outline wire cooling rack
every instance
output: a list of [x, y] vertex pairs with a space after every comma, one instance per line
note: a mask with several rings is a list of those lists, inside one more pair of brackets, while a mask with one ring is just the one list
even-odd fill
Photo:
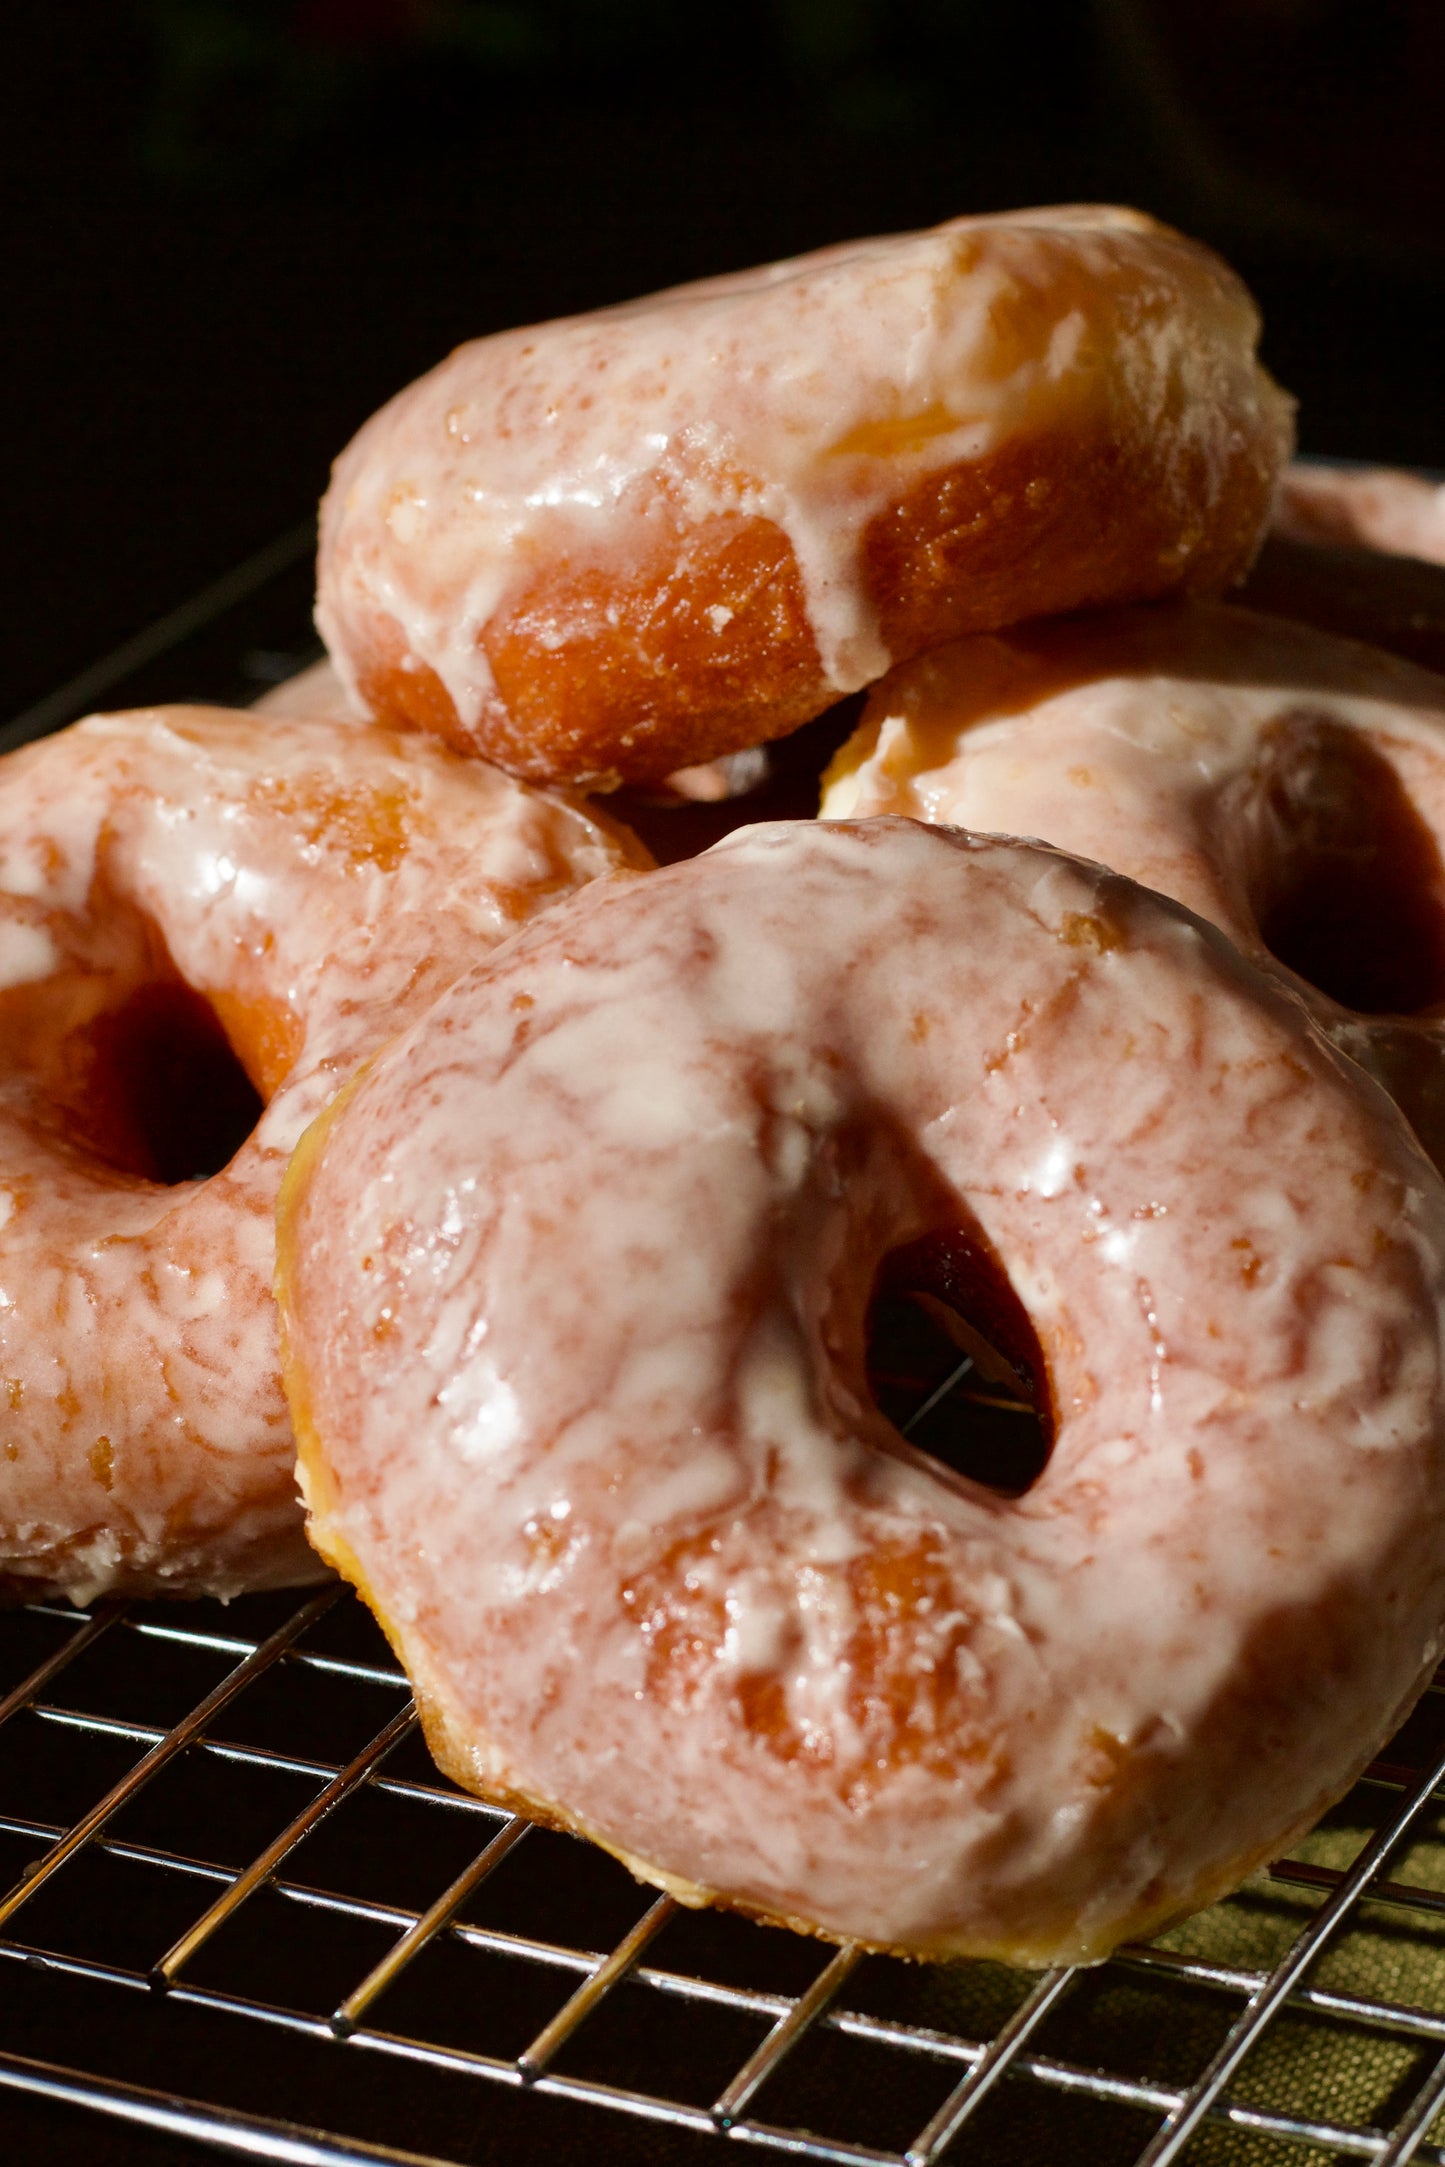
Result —
[[[241, 2154], [326, 2166], [502, 2157], [672, 2160], [727, 2139], [807, 2161], [918, 2167], [935, 2160], [1168, 2162], [1179, 2158], [1445, 2160], [1428, 2135], [1445, 2101], [1445, 2010], [1390, 1991], [1354, 1992], [1322, 1976], [1353, 1938], [1386, 1938], [1395, 1972], [1445, 1985], [1445, 1891], [1429, 1879], [1445, 1774], [1445, 1707], [1429, 1695], [1393, 1758], [1376, 1763], [1322, 1834], [1354, 1855], [1325, 1865], [1311, 1845], [1167, 1943], [1127, 1948], [1104, 1967], [1029, 1975], [990, 1964], [914, 1967], [676, 1906], [587, 1845], [461, 1795], [435, 1773], [421, 1748], [407, 1684], [354, 1597], [333, 1587], [232, 1605], [35, 1608], [2, 1621], [0, 1721], [0, 2083]], [[1233, 1965], [1188, 1950], [1229, 1912], [1271, 1960]], [[1377, 2116], [1320, 2112], [1319, 2092], [1375, 2105]]]
[[[945, 2158], [979, 2167], [1165, 2167], [1166, 2162], [1445, 2162], [1445, 1688], [1438, 1682], [1386, 1753], [1297, 1852], [1182, 1929], [1092, 1969], [1028, 1974], [985, 1962], [913, 1967], [659, 1899], [593, 1847], [462, 1795], [436, 1773], [421, 1744], [406, 1681], [356, 1598], [331, 1584], [320, 1590], [217, 1604], [34, 1608], [0, 1617], [0, 2157], [7, 2157], [5, 2100], [26, 2094], [222, 2153], [323, 2167], [378, 2163], [715, 2161], [728, 2141], [797, 2160], [916, 2167]], [[16, 743], [95, 705], [190, 697], [247, 698], [310, 657], [306, 537], [298, 530], [0, 733]], [[937, 1389], [914, 1397], [919, 1441], [939, 1412]]]

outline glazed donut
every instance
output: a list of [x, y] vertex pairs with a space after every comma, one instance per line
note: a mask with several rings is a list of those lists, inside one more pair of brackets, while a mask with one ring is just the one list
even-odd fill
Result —
[[863, 721], [824, 779], [824, 818], [893, 814], [999, 832], [1030, 834], [1110, 865], [1209, 918], [1257, 962], [1286, 977], [1334, 1043], [1372, 1071], [1398, 1101], [1438, 1166], [1445, 1156], [1445, 680], [1355, 643], [1224, 604], [1201, 603], [1098, 614], [960, 642], [902, 668], [873, 690]]
[[[1445, 1569], [1441, 1339], [1445, 1192], [1394, 1110], [1218, 932], [1124, 879], [1044, 848], [889, 822], [757, 826], [682, 866], [596, 883], [456, 985], [307, 1132], [283, 1190], [277, 1251], [287, 1373], [314, 1542], [367, 1595], [413, 1678], [432, 1750], [456, 1781], [588, 1834], [678, 1896], [915, 1954], [1087, 1961], [1212, 1899], [1310, 1825], [1387, 1736], [1441, 1651]], [[918, 1247], [947, 1262], [954, 1306], [1014, 1316], [1053, 1426], [1048, 1466], [1024, 1495], [1001, 1495], [907, 1445], [869, 1399], [864, 1324], [879, 1268]]]
[[368, 710], [439, 734], [532, 780], [647, 782], [786, 733], [901, 659], [964, 632], [1091, 602], [1226, 588], [1250, 563], [1290, 436], [1290, 405], [1255, 362], [1257, 315], [1243, 287], [1212, 253], [1133, 211], [1078, 206], [957, 220], [929, 232], [851, 244], [632, 305], [467, 344], [375, 415], [339, 459], [322, 510], [317, 622], [341, 674]]
[[1341, 467], [1297, 461], [1281, 473], [1275, 511], [1275, 527], [1293, 540], [1316, 544], [1352, 545], [1445, 565], [1445, 486], [1408, 472], [1376, 467]]
[[0, 1597], [162, 1592], [226, 1594], [315, 1577], [293, 1481], [294, 1448], [279, 1379], [271, 1280], [275, 1193], [294, 1142], [342, 1080], [455, 976], [537, 910], [630, 853], [582, 810], [413, 738], [315, 721], [288, 726], [196, 707], [96, 718], [0, 762], [0, 1407]]

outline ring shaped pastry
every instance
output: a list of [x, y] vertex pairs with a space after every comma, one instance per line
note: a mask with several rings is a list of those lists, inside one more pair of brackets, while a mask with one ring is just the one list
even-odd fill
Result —
[[[664, 872], [595, 884], [450, 990], [304, 1138], [282, 1197], [278, 1289], [313, 1541], [363, 1588], [415, 1680], [431, 1747], [455, 1779], [586, 1832], [676, 1894], [916, 1954], [989, 1953], [1034, 1963], [1094, 1957], [1213, 1898], [1309, 1825], [1367, 1761], [1436, 1661], [1445, 1589], [1441, 1326], [1445, 1193], [1395, 1111], [1217, 931], [1125, 879], [1044, 848], [883, 821], [759, 826]], [[866, 1382], [866, 1317], [879, 1271], [921, 1243], [952, 1257], [955, 1305], [1014, 1311], [1053, 1419], [1052, 1455], [1023, 1495], [1002, 1495], [910, 1447], [876, 1409]]]
[[891, 814], [1041, 838], [1116, 868], [1209, 918], [1257, 961], [1287, 976], [1332, 1040], [1373, 1073], [1398, 1101], [1439, 1166], [1445, 1155], [1445, 679], [1353, 642], [1224, 604], [1111, 612], [958, 643], [903, 668], [875, 688], [858, 731], [832, 762], [823, 793], [825, 818]]
[[627, 861], [624, 846], [582, 811], [413, 738], [321, 722], [269, 725], [213, 710], [177, 709], [94, 719], [0, 763], [0, 1596], [237, 1590], [315, 1577], [293, 1481], [294, 1449], [279, 1376], [271, 1279], [275, 1193], [294, 1142], [338, 1084], [457, 974], [537, 910], [593, 874]]
[[1244, 572], [1254, 552], [1290, 436], [1289, 404], [1256, 363], [1257, 316], [1245, 289], [1212, 253], [1135, 212], [1080, 206], [956, 220], [929, 232], [856, 243], [597, 314], [473, 341], [392, 400], [340, 456], [322, 512], [317, 619], [335, 662], [365, 709], [436, 733], [535, 781], [646, 782], [784, 734], [904, 658], [962, 633], [1094, 602], [1223, 589]]

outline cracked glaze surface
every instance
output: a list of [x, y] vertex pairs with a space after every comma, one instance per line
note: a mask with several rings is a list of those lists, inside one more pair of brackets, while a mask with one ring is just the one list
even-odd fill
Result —
[[402, 715], [535, 779], [646, 780], [780, 734], [910, 654], [963, 631], [1095, 601], [1224, 588], [1251, 560], [1290, 433], [1290, 405], [1256, 363], [1257, 313], [1237, 278], [1211, 252], [1133, 211], [1068, 206], [954, 221], [931, 231], [858, 242], [589, 315], [473, 341], [387, 404], [339, 457], [322, 513], [317, 620], [341, 673], [377, 715]]
[[1333, 1041], [1369, 1069], [1399, 1102], [1439, 1166], [1445, 1159], [1445, 679], [1349, 640], [1224, 604], [1199, 604], [1105, 613], [956, 643], [895, 672], [875, 689], [861, 724], [824, 779], [823, 814], [830, 819], [895, 814], [993, 832], [1035, 836], [1108, 864], [1209, 918], [1266, 968], [1286, 973]]
[[[924, 1954], [1091, 1959], [1220, 1893], [1316, 1817], [1383, 1740], [1439, 1654], [1444, 1587], [1440, 1334], [1445, 1192], [1388, 1101], [1317, 1038], [1297, 1003], [1176, 906], [1054, 851], [890, 821], [754, 827], [681, 867], [598, 883], [451, 990], [306, 1137], [282, 1196], [279, 1284], [313, 1540], [364, 1588], [417, 1683], [433, 1750], [462, 1783], [534, 1802], [684, 1895]], [[899, 1244], [962, 1223], [991, 1245], [1039, 1337], [1057, 1420], [1050, 1464], [1022, 1498], [985, 1490], [902, 1444], [867, 1394], [863, 1323], [877, 1264]]]
[[[0, 764], [0, 1593], [66, 1592], [81, 1602], [107, 1590], [223, 1593], [314, 1577], [293, 1482], [294, 1447], [279, 1380], [272, 1279], [275, 1192], [295, 1141], [342, 1081], [453, 977], [559, 894], [625, 860], [624, 847], [582, 810], [411, 738], [324, 721], [267, 724], [216, 710], [176, 708], [92, 719]], [[267, 1105], [253, 1133], [213, 1179], [160, 1185], [117, 1078], [148, 1001], [185, 997], [181, 981], [204, 997]]]

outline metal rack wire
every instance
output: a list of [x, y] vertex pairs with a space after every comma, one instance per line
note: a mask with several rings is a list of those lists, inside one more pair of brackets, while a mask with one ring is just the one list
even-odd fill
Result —
[[[592, 1848], [456, 1792], [426, 1759], [405, 1679], [356, 1599], [331, 1587], [221, 1605], [35, 1608], [0, 1620], [0, 2094], [31, 2094], [232, 2154], [323, 2167], [493, 2159], [708, 2160], [728, 2141], [813, 2162], [1020, 2167], [1027, 2162], [1320, 2161], [1445, 2162], [1445, 1690], [1438, 1682], [1397, 1740], [1314, 1836], [1200, 1921], [1091, 1970], [1028, 1975], [986, 1963], [921, 1968], [822, 1945], [657, 1897]], [[128, 651], [84, 675], [85, 697], [174, 697], [214, 688], [236, 597], [216, 591], [142, 641], [145, 676], [132, 683]], [[242, 569], [246, 618], [232, 645], [303, 657], [308, 634], [288, 536], [269, 602], [270, 559]], [[15, 734], [67, 719], [49, 706]]]
[[[12, 1667], [22, 1640], [38, 1657], [0, 1700], [0, 1843], [14, 1861], [0, 1905], [0, 1955], [25, 1971], [30, 2032], [47, 2032], [41, 1980], [144, 1996], [149, 2042], [125, 2041], [132, 2067], [165, 2065], [167, 2028], [189, 2010], [290, 2034], [351, 2065], [386, 2056], [403, 2068], [414, 2127], [428, 2122], [428, 2089], [439, 2073], [487, 2091], [566, 2101], [691, 2137], [724, 2137], [810, 2161], [921, 2167], [940, 2159], [1114, 2158], [1160, 2167], [1179, 2158], [1205, 2122], [1254, 2140], [1234, 2156], [1273, 2158], [1281, 2141], [1337, 2158], [1445, 2162], [1428, 2134], [1445, 2104], [1445, 2009], [1320, 1983], [1319, 1960], [1379, 1906], [1431, 1945], [1445, 1895], [1425, 1879], [1389, 1879], [1391, 1860], [1436, 1818], [1445, 1781], [1439, 1705], [1415, 1720], [1411, 1763], [1377, 1762], [1350, 1801], [1344, 1822], [1365, 1832], [1347, 1866], [1283, 1860], [1270, 1878], [1306, 1903], [1271, 1965], [1242, 1969], [1161, 1945], [1126, 1948], [1106, 1967], [1029, 1977], [984, 1964], [929, 1971], [681, 1911], [581, 1845], [455, 1792], [419, 1756], [407, 1685], [349, 1593], [329, 1587], [302, 1600], [251, 1599], [252, 1631], [217, 1606], [31, 1610], [5, 1622], [0, 1657]], [[359, 2085], [360, 2127], [266, 2112], [264, 2056], [237, 2105], [236, 2059], [208, 2093], [76, 2059], [16, 2049], [17, 1998], [0, 1990], [0, 2086], [67, 2101], [237, 2153], [312, 2163], [466, 2158], [471, 2148], [418, 2151], [377, 2135]], [[1251, 2096], [1248, 2068], [1286, 2020], [1358, 2060], [1362, 2042], [1390, 2043], [1389, 2120], [1354, 2120]], [[1181, 2010], [1187, 2073], [1167, 2075], [1084, 2060], [1069, 2050], [1069, 2005], [1123, 1984], [1152, 2013], [1137, 2029], [1158, 2037]], [[176, 1840], [176, 1805], [195, 1823], [198, 1761], [225, 1774], [206, 1840]], [[366, 1804], [374, 1822], [361, 1846], [313, 1847]], [[685, 2017], [681, 2051], [647, 2044], [659, 2010]], [[16, 1808], [24, 1791], [84, 1801], [71, 1813]], [[1003, 2092], [1030, 2095], [1025, 2149], [1018, 2114], [988, 2114]], [[154, 1709], [214, 1672], [216, 1679], [167, 1722]], [[404, 1894], [370, 1893], [366, 1879], [391, 1872], [405, 1853]], [[994, 2018], [980, 2029], [937, 2019], [951, 2001]], [[305, 1753], [295, 1741], [326, 1729], [355, 1748]], [[419, 1996], [404, 1991], [441, 1949], [452, 1960]], [[319, 1946], [337, 1923], [364, 1931], [348, 1952]], [[242, 1861], [235, 1839], [248, 1828], [267, 1831]], [[621, 1995], [631, 2002], [623, 2025], [603, 2021]], [[73, 2026], [72, 1996], [59, 1996], [55, 2022]], [[1436, 1751], [1418, 1767], [1418, 1741], [1433, 1731]], [[576, 1930], [558, 1933], [559, 1892]], [[279, 1811], [277, 1779], [300, 1803]]]

